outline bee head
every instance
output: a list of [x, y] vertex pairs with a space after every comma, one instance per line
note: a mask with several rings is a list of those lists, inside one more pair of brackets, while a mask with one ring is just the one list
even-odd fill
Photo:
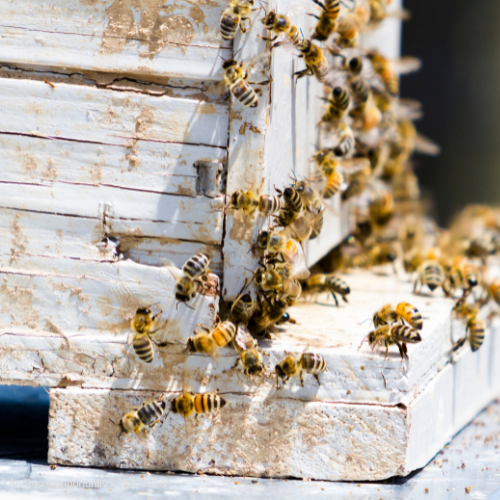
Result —
[[389, 251], [387, 254], [387, 260], [390, 262], [394, 262], [397, 258], [397, 253], [393, 251]]
[[135, 431], [139, 426], [140, 428], [141, 423], [140, 419], [135, 415], [136, 414], [132, 412], [127, 414], [120, 420], [119, 424], [121, 428], [124, 433], [129, 433]]
[[277, 364], [275, 367], [275, 371], [278, 377], [281, 378], [285, 378], [286, 376], [286, 375], [282, 368], [280, 364]]
[[290, 187], [289, 187], [284, 190], [283, 194], [286, 199], [291, 199], [293, 195], [294, 191], [294, 189]]
[[355, 57], [351, 58], [348, 64], [350, 72], [354, 74], [358, 74], [361, 72], [362, 68], [362, 59], [359, 57]]
[[250, 293], [246, 293], [246, 294], [242, 296], [240, 300], [245, 303], [247, 304], [251, 304], [253, 301], [253, 300]]
[[194, 352], [196, 351], [194, 343], [194, 337], [189, 337], [187, 341], [186, 350], [186, 351], [190, 352]]
[[274, 11], [270, 11], [261, 21], [267, 28], [272, 27], [274, 23], [276, 15]]
[[[226, 70], [230, 68], [234, 68], [239, 66], [239, 64], [236, 60], [232, 59], [226, 61], [224, 61], [223, 66], [222, 66], [224, 70]], [[236, 194], [238, 193], [234, 193], [233, 196]]]
[[261, 365], [255, 365], [257, 366], [253, 366], [247, 370], [248, 374], [253, 376], [254, 375], [260, 375], [263, 371], [263, 366]]
[[368, 334], [368, 342], [371, 344], [375, 342], [375, 331], [373, 331]]
[[474, 287], [478, 285], [477, 277], [475, 276], [469, 276], [467, 280], [468, 284], [470, 288]]
[[342, 87], [338, 86], [333, 89], [333, 96], [338, 98], [339, 97], [342, 95], [343, 91]]
[[257, 241], [256, 246], [259, 248], [266, 248], [271, 234], [270, 232], [266, 230], [261, 230], [263, 231], [260, 231], [257, 237]]

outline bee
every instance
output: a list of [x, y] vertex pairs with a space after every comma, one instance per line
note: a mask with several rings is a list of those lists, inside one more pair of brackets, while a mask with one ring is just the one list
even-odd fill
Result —
[[332, 149], [336, 156], [345, 156], [349, 154], [353, 149], [355, 144], [355, 140], [353, 131], [351, 127], [342, 123], [338, 125], [338, 126], [335, 132], [338, 141], [336, 147]]
[[323, 199], [329, 199], [333, 197], [339, 190], [341, 186], [344, 182], [344, 177], [342, 173], [333, 171], [330, 175], [327, 176], [325, 184], [322, 193]]
[[337, 276], [329, 274], [313, 274], [305, 283], [303, 289], [305, 294], [317, 294], [325, 292], [330, 292], [337, 306], [339, 306], [337, 295], [338, 293], [346, 303], [348, 302], [346, 296], [350, 294], [350, 288], [346, 282]]
[[374, 223], [380, 226], [387, 224], [393, 215], [394, 209], [394, 200], [392, 194], [386, 191], [385, 191], [374, 196], [370, 201], [369, 205], [370, 217]]
[[208, 354], [213, 359], [214, 359], [219, 348], [226, 346], [234, 337], [236, 333], [236, 327], [232, 321], [227, 320], [223, 322], [218, 323], [214, 329], [210, 331], [209, 329], [203, 327], [203, 331], [197, 332], [195, 336], [188, 338], [186, 351], [190, 352], [195, 352]]
[[251, 319], [249, 323], [249, 329], [256, 338], [265, 338], [270, 339], [271, 337], [268, 331], [273, 325], [280, 321], [285, 313], [288, 303], [284, 297], [272, 295], [267, 296], [262, 293], [259, 297], [259, 307], [258, 311]]
[[270, 215], [278, 213], [281, 207], [281, 201], [279, 197], [274, 195], [265, 194], [257, 196], [251, 191], [246, 191], [240, 190], [234, 192], [231, 196], [230, 207], [236, 209], [241, 209], [246, 215], [252, 215], [256, 210], [265, 215]]
[[340, 86], [338, 86], [333, 89], [332, 93], [332, 97], [329, 99], [324, 99], [328, 104], [326, 111], [322, 118], [322, 121], [327, 122], [334, 122], [340, 119], [344, 114], [348, 108], [350, 104], [350, 97], [349, 93], [347, 89]]
[[277, 14], [274, 10], [268, 13], [261, 21], [264, 24], [265, 28], [275, 34], [275, 38], [266, 38], [262, 37], [264, 40], [275, 41], [280, 34], [283, 34], [294, 46], [298, 46], [302, 42], [303, 38], [298, 28], [292, 24], [287, 16], [281, 14]]
[[470, 241], [466, 250], [466, 255], [470, 257], [477, 257], [481, 259], [483, 263], [486, 263], [486, 258], [491, 255], [495, 254], [496, 252], [495, 244], [490, 235], [486, 235], [480, 238], [476, 238]]
[[150, 337], [154, 334], [161, 328], [153, 329], [155, 327], [157, 317], [162, 313], [161, 309], [157, 314], [153, 314], [152, 310], [148, 307], [142, 307], [137, 309], [136, 313], [131, 322], [131, 327], [133, 331], [132, 344], [135, 353], [144, 363], [152, 363], [154, 356], [153, 342], [160, 347], [167, 345], [169, 342], [158, 343]]
[[480, 348], [484, 341], [486, 328], [483, 321], [477, 318], [478, 309], [473, 307], [471, 308], [464, 303], [459, 306], [459, 310], [464, 308], [464, 311], [458, 311], [466, 317], [466, 336], [455, 344], [453, 347], [453, 351], [455, 351], [462, 346], [463, 346], [468, 338], [473, 353]]
[[393, 246], [389, 243], [381, 243], [372, 247], [369, 252], [369, 261], [371, 266], [377, 266], [384, 265], [390, 263], [394, 264], [398, 256], [397, 252]]
[[277, 388], [279, 388], [279, 378], [283, 379], [283, 382], [288, 381], [290, 377], [298, 375], [300, 376], [301, 386], [304, 387], [303, 373], [305, 372], [313, 375], [318, 382], [318, 385], [321, 385], [319, 374], [325, 371], [327, 367], [325, 359], [321, 356], [317, 354], [304, 352], [299, 356], [292, 354], [288, 354], [280, 363], [275, 366], [275, 370], [277, 377]]
[[145, 429], [154, 427], [159, 421], [165, 412], [166, 408], [166, 402], [161, 400], [161, 395], [158, 401], [150, 401], [146, 403], [139, 408], [133, 408], [120, 419], [119, 424], [123, 433], [127, 433], [134, 432], [138, 434]]
[[375, 313], [372, 320], [375, 327], [376, 328], [383, 325], [392, 324], [402, 320], [414, 329], [419, 330], [423, 329], [423, 319], [417, 308], [406, 302], [401, 302], [394, 309], [391, 304], [387, 304]]
[[365, 170], [356, 171], [349, 175], [347, 188], [342, 192], [342, 200], [346, 201], [359, 194], [365, 189], [367, 182], [368, 177]]
[[323, 217], [323, 211], [312, 218], [312, 219], [306, 215], [302, 215], [291, 224], [290, 228], [295, 239], [300, 242], [303, 242], [310, 239], [315, 239], [321, 232], [324, 220]]
[[287, 227], [298, 218], [304, 209], [304, 204], [300, 195], [294, 187], [288, 187], [282, 192], [278, 190], [284, 201], [284, 207], [279, 212], [277, 220], [278, 226]]
[[389, 347], [392, 345], [397, 345], [401, 356], [402, 361], [407, 355], [407, 349], [406, 344], [411, 343], [419, 343], [422, 339], [420, 333], [415, 329], [409, 326], [403, 324], [399, 324], [392, 326], [387, 324], [377, 327], [374, 331], [370, 332], [366, 338], [362, 342], [360, 346], [367, 340], [372, 349], [372, 353], [378, 346], [385, 346], [386, 349], [385, 358], [388, 358]]
[[443, 291], [449, 296], [453, 295], [453, 292], [458, 289], [462, 289], [465, 296], [471, 289], [480, 284], [481, 278], [479, 269], [475, 266], [465, 261], [461, 260], [452, 265], [448, 274], [448, 275], [443, 284]]
[[189, 259], [184, 265], [180, 274], [176, 279], [176, 292], [175, 296], [178, 301], [183, 302], [187, 302], [195, 297], [197, 290], [197, 285], [201, 285], [204, 290], [208, 287], [206, 282], [209, 271], [210, 258], [206, 254], [202, 253], [198, 253]]
[[376, 51], [369, 51], [366, 57], [369, 59], [376, 74], [378, 74], [383, 82], [388, 93], [392, 96], [396, 97], [399, 93], [399, 77], [392, 64], [389, 60]]
[[319, 41], [326, 41], [332, 33], [336, 30], [337, 22], [340, 12], [340, 0], [325, 0], [324, 3], [319, 0], [313, 0], [314, 3], [321, 7], [322, 11], [320, 16], [313, 15], [314, 18], [315, 16], [318, 20], [312, 39], [315, 39]]
[[320, 194], [315, 188], [311, 186], [309, 182], [304, 180], [296, 182], [294, 186], [296, 191], [300, 196], [307, 211], [315, 216], [324, 209]]
[[231, 59], [224, 62], [223, 65], [223, 78], [226, 86], [236, 99], [241, 102], [244, 106], [253, 108], [258, 106], [258, 98], [257, 94], [250, 84], [265, 85], [269, 84], [269, 79], [261, 82], [248, 82], [248, 71], [244, 64]]
[[442, 265], [435, 261], [431, 260], [426, 260], [417, 269], [418, 276], [414, 284], [414, 292], [417, 293], [417, 288], [419, 287], [418, 293], [420, 293], [422, 286], [427, 286], [432, 293], [437, 287], [442, 286], [445, 280], [445, 274]]
[[343, 48], [348, 48], [355, 47], [358, 45], [360, 37], [360, 28], [363, 21], [354, 12], [342, 17], [337, 24], [336, 31], [339, 35], [339, 36], [336, 42], [338, 47]]
[[239, 295], [234, 302], [231, 307], [229, 316], [230, 320], [234, 323], [240, 321], [245, 324], [247, 324], [256, 309], [257, 305], [253, 299], [250, 292]]
[[264, 265], [255, 271], [254, 278], [255, 283], [265, 292], [278, 292], [296, 300], [300, 297], [301, 291], [301, 285], [297, 280], [284, 277], [275, 269], [267, 269]]
[[222, 38], [225, 40], [231, 40], [235, 37], [238, 27], [240, 27], [242, 33], [246, 33], [250, 27], [243, 26], [244, 21], [250, 21], [249, 15], [254, 5], [254, 0], [231, 0], [229, 7], [223, 12], [220, 29]]
[[263, 363], [262, 356], [257, 347], [257, 341], [252, 336], [247, 328], [243, 324], [239, 324], [237, 330], [236, 336], [233, 343], [240, 356], [233, 367], [237, 367], [241, 361], [241, 363], [245, 374], [250, 376], [257, 375], [261, 375], [265, 370]]
[[316, 77], [319, 82], [323, 82], [325, 79], [329, 71], [328, 63], [321, 49], [311, 41], [306, 39], [296, 44], [296, 46], [302, 55], [298, 57], [303, 57], [306, 65], [306, 69], [296, 72], [297, 79], [307, 75]]
[[221, 410], [226, 404], [226, 402], [217, 392], [201, 394], [195, 394], [192, 392], [185, 389], [184, 388], [182, 396], [172, 399], [170, 411], [174, 413], [182, 415], [185, 421], [187, 435], [187, 418], [194, 413], [196, 415], [206, 413], [215, 413]]

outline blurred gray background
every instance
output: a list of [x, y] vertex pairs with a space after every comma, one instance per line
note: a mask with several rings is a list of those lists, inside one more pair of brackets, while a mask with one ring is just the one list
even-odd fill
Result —
[[466, 204], [479, 202], [496, 203], [500, 201], [500, 0], [405, 0], [404, 4], [411, 14], [411, 19], [403, 25], [403, 54], [416, 56], [423, 60], [423, 68], [417, 73], [402, 77], [402, 96], [415, 98], [423, 102], [424, 118], [417, 122], [418, 130], [442, 146], [441, 156], [434, 157], [416, 156], [416, 171], [423, 187], [434, 198], [435, 214], [440, 224], [445, 225], [452, 215]]

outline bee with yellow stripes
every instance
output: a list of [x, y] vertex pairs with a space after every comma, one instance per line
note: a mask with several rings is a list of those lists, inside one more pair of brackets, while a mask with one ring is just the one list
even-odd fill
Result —
[[421, 314], [416, 307], [406, 302], [401, 302], [395, 308], [390, 304], [385, 305], [375, 313], [372, 320], [375, 327], [376, 328], [380, 326], [395, 323], [399, 321], [404, 323], [405, 322], [410, 326], [418, 330], [423, 329], [423, 319]]
[[387, 324], [378, 327], [364, 338], [358, 350], [363, 344], [367, 340], [373, 352], [376, 348], [384, 346], [386, 349], [385, 357], [388, 358], [389, 347], [392, 345], [397, 345], [401, 356], [402, 362], [406, 356], [407, 358], [407, 348], [406, 344], [411, 343], [419, 343], [422, 339], [420, 333], [415, 329], [409, 326], [402, 324], [391, 325]]
[[157, 424], [165, 412], [166, 408], [166, 402], [162, 400], [162, 395], [157, 401], [153, 400], [148, 401], [139, 408], [133, 408], [120, 419], [119, 424], [122, 433], [127, 433], [134, 432], [138, 434], [147, 429], [152, 427]]
[[188, 338], [186, 351], [195, 353], [193, 352], [208, 354], [213, 360], [217, 353], [218, 349], [225, 346], [232, 341], [236, 333], [236, 326], [231, 321], [227, 320], [226, 321], [218, 323], [214, 329], [211, 331], [203, 326], [203, 331], [195, 332], [196, 336]]
[[318, 21], [312, 39], [315, 39], [319, 41], [326, 41], [332, 33], [336, 30], [337, 22], [340, 12], [340, 0], [325, 0], [324, 3], [319, 0], [313, 0], [314, 3], [321, 7], [322, 11], [320, 16], [312, 15], [319, 20]]
[[320, 355], [312, 353], [308, 353], [304, 351], [299, 357], [293, 354], [288, 354], [280, 363], [275, 366], [275, 370], [277, 377], [277, 386], [279, 389], [279, 381], [280, 377], [285, 383], [289, 378], [298, 375], [300, 376], [301, 386], [304, 387], [303, 373], [305, 372], [313, 375], [318, 382], [318, 385], [321, 385], [319, 374], [325, 371], [327, 367], [325, 359]]

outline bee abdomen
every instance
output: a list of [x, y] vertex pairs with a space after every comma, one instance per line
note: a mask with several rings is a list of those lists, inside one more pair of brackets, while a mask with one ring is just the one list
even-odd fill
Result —
[[333, 197], [338, 191], [344, 180], [343, 175], [339, 172], [334, 172], [328, 176], [324, 189], [322, 194], [324, 199], [329, 199]]
[[288, 31], [287, 36], [294, 46], [295, 46], [299, 45], [302, 41], [302, 37], [299, 30], [296, 26], [292, 25]]
[[194, 401], [195, 411], [198, 413], [213, 413], [218, 411], [225, 406], [226, 402], [225, 400], [216, 394], [199, 394], [195, 396]]
[[303, 370], [309, 373], [314, 374], [318, 374], [323, 372], [326, 368], [326, 362], [323, 357], [317, 354], [311, 353], [303, 353], [301, 357], [301, 365]]
[[203, 274], [207, 268], [210, 261], [208, 256], [202, 253], [198, 253], [192, 257], [184, 264], [183, 269], [184, 272], [193, 279], [194, 279]]
[[223, 347], [229, 343], [234, 337], [236, 332], [236, 327], [233, 323], [229, 321], [225, 321], [219, 325], [212, 333], [212, 337], [215, 342], [219, 347]]
[[301, 197], [297, 190], [293, 188], [289, 187], [285, 189], [283, 194], [284, 196], [286, 207], [293, 211], [293, 212], [298, 213], [302, 212], [304, 205]]
[[231, 86], [231, 91], [236, 99], [240, 101], [244, 105], [248, 107], [256, 107], [258, 104], [258, 99], [257, 95], [251, 86], [244, 80], [238, 80], [235, 84]]
[[405, 325], [397, 325], [392, 327], [391, 331], [393, 336], [395, 340], [406, 343], [419, 343], [422, 339], [419, 332], [415, 329], [409, 326]]
[[136, 354], [142, 361], [146, 363], [150, 363], [153, 361], [154, 355], [153, 347], [151, 341], [147, 335], [142, 335], [140, 336], [135, 336], [133, 340], [133, 348]]
[[145, 405], [138, 410], [138, 415], [141, 421], [145, 425], [150, 425], [157, 420], [164, 414], [166, 407], [166, 403], [162, 401], [163, 402], [152, 402]]
[[240, 22], [240, 17], [236, 15], [226, 12], [223, 16], [221, 20], [221, 25], [220, 29], [221, 31], [221, 35], [224, 40], [232, 40], [235, 35]]
[[469, 337], [471, 348], [473, 352], [479, 349], [484, 341], [485, 335], [485, 327], [484, 322], [475, 318], [471, 318], [467, 323], [467, 327], [469, 331]]
[[404, 320], [408, 323], [414, 328], [418, 330], [421, 330], [423, 326], [423, 319], [420, 313], [417, 308], [408, 303], [402, 302], [396, 307], [396, 311], [402, 316]]
[[443, 268], [437, 263], [430, 263], [424, 266], [422, 277], [422, 282], [428, 286], [431, 291], [438, 287], [442, 285], [444, 280], [444, 275]]
[[269, 215], [272, 214], [276, 214], [280, 210], [281, 206], [281, 202], [279, 196], [269, 195], [261, 195], [259, 199], [259, 205], [258, 209], [261, 213]]
[[335, 276], [331, 276], [326, 279], [326, 283], [328, 287], [329, 288], [335, 292], [336, 292], [342, 295], [346, 295], [350, 294], [350, 288], [346, 282], [340, 278]]
[[365, 102], [368, 100], [369, 94], [369, 90], [367, 85], [359, 78], [356, 78], [351, 81], [351, 86], [353, 91], [358, 98], [361, 102]]
[[351, 135], [347, 135], [349, 136], [344, 137], [334, 149], [334, 151], [335, 155], [340, 156], [344, 156], [348, 154], [353, 149], [354, 145], [354, 139]]

